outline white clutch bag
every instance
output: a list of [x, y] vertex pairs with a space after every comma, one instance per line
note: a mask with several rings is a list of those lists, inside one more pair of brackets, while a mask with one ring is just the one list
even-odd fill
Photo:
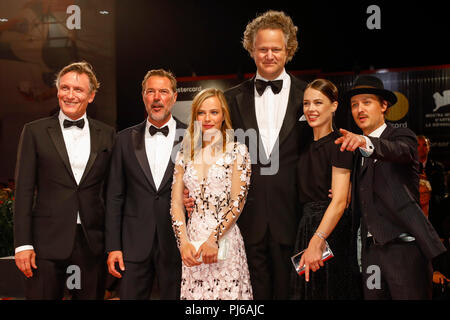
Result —
[[[229, 240], [225, 237], [227, 236], [223, 236], [219, 241], [218, 259], [219, 261], [224, 260], [227, 258], [228, 249], [229, 245]], [[191, 243], [195, 248], [197, 252], [200, 247], [205, 241], [191, 241]], [[201, 261], [201, 255], [199, 258], [199, 261]]]

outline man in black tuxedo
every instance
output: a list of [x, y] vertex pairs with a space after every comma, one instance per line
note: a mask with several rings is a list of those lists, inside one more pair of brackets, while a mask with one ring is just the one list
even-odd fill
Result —
[[[186, 126], [171, 115], [171, 109], [177, 98], [176, 79], [170, 72], [161, 69], [148, 71], [142, 83], [142, 95], [148, 116], [144, 122], [119, 132], [113, 151], [107, 194], [106, 236], [106, 246], [108, 253], [108, 269], [113, 276], [121, 278], [120, 291], [120, 299], [150, 299], [154, 277], [158, 279], [160, 299], [179, 300], [181, 276], [181, 260], [172, 227], [170, 212], [170, 200], [175, 156], [178, 148], [174, 148], [182, 137]], [[117, 263], [121, 273], [116, 269]]]
[[344, 103], [350, 104], [354, 120], [364, 135], [359, 135], [340, 129], [343, 136], [337, 139], [336, 143], [341, 144], [341, 150], [356, 151], [356, 166], [353, 177], [352, 204], [352, 211], [361, 218], [362, 258], [363, 289], [365, 299], [430, 299], [432, 290], [432, 274], [431, 259], [446, 251], [436, 232], [424, 215], [419, 205], [419, 186], [417, 144], [415, 133], [406, 128], [395, 128], [385, 123], [384, 115], [388, 107], [396, 103], [397, 99], [394, 93], [385, 89], [381, 80], [373, 76], [365, 75], [357, 78], [352, 89], [344, 95]]
[[288, 299], [289, 283], [292, 266], [290, 258], [293, 254], [296, 233], [301, 211], [298, 204], [298, 195], [296, 183], [296, 166], [302, 143], [308, 140], [306, 133], [310, 131], [306, 121], [302, 121], [303, 109], [303, 93], [306, 83], [285, 72], [285, 64], [292, 59], [297, 49], [297, 28], [289, 17], [282, 12], [269, 11], [256, 18], [248, 24], [244, 33], [243, 45], [255, 62], [257, 69], [256, 76], [224, 92], [230, 109], [233, 127], [237, 138], [243, 138], [241, 128], [245, 133], [248, 139], [243, 139], [250, 151], [252, 159], [252, 171], [251, 184], [246, 204], [240, 217], [238, 223], [244, 239], [252, 284], [254, 299]]
[[26, 124], [23, 129], [18, 150], [16, 173], [16, 197], [14, 211], [15, 260], [17, 267], [26, 275], [26, 299], [63, 299], [65, 279], [69, 274], [74, 277], [70, 282], [73, 289], [72, 299], [102, 299], [104, 295], [105, 267], [104, 240], [104, 210], [103, 191], [115, 135], [114, 128], [86, 116], [86, 107], [93, 101], [99, 85], [91, 66], [85, 62], [71, 64], [63, 68], [57, 76], [56, 84], [60, 110], [58, 114]]

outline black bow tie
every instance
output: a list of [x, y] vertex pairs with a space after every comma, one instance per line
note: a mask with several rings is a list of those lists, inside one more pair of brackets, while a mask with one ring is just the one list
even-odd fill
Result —
[[261, 96], [265, 90], [267, 86], [270, 86], [274, 94], [278, 94], [281, 91], [283, 83], [283, 80], [268, 81], [264, 81], [259, 79], [256, 79], [255, 82], [255, 87], [259, 95]]
[[64, 128], [68, 128], [74, 126], [76, 126], [81, 129], [83, 128], [85, 123], [84, 119], [76, 120], [78, 121], [73, 121], [65, 119], [63, 122], [63, 124]]
[[165, 126], [161, 128], [157, 128], [153, 126], [150, 126], [149, 128], [149, 132], [151, 136], [152, 136], [159, 132], [163, 134], [166, 138], [169, 132], [169, 127], [167, 126]]

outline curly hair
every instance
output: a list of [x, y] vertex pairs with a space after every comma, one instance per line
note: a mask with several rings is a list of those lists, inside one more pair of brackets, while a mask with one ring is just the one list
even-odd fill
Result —
[[291, 18], [281, 11], [270, 10], [258, 16], [253, 20], [247, 24], [242, 42], [243, 46], [253, 58], [254, 43], [257, 32], [262, 29], [281, 29], [285, 37], [287, 56], [287, 62], [291, 61], [298, 48], [297, 34], [298, 28], [293, 22]]

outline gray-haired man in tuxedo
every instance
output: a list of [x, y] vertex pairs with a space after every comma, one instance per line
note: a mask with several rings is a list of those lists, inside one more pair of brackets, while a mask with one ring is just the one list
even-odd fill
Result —
[[26, 298], [31, 299], [62, 299], [68, 273], [78, 277], [73, 284], [72, 299], [103, 299], [105, 282], [104, 226], [105, 209], [103, 194], [115, 133], [113, 128], [86, 115], [87, 105], [93, 101], [99, 85], [91, 66], [85, 62], [76, 62], [65, 67], [59, 72], [56, 82], [60, 111], [52, 117], [37, 120], [24, 126], [19, 144], [16, 171], [16, 197], [14, 207], [14, 224], [15, 258], [16, 264], [26, 277]]

